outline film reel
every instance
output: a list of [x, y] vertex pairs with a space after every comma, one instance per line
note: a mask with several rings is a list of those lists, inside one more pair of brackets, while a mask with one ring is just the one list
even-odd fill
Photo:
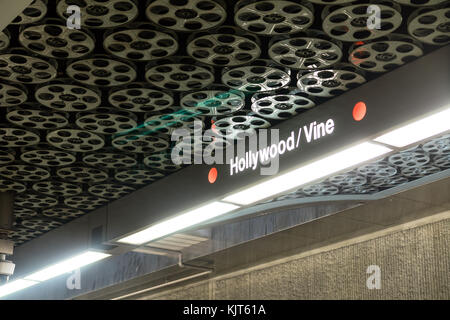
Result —
[[248, 35], [240, 31], [236, 27], [224, 26], [217, 29], [212, 33], [201, 33], [192, 36], [187, 46], [187, 53], [193, 58], [205, 64], [216, 66], [226, 66], [230, 67], [242, 65], [250, 62], [258, 58], [261, 54], [259, 39], [252, 35]]
[[30, 218], [32, 219], [27, 219], [23, 220], [21, 224], [25, 227], [28, 228], [39, 231], [44, 233], [52, 230], [62, 225], [62, 223], [58, 221], [46, 219], [38, 218]]
[[22, 46], [42, 56], [58, 59], [74, 59], [83, 57], [93, 51], [95, 46], [95, 39], [89, 34], [81, 30], [67, 28], [64, 24], [65, 21], [62, 21], [54, 19], [43, 22], [46, 24], [30, 26], [20, 32], [19, 39]]
[[47, 11], [47, 1], [37, 0], [33, 0], [24, 10], [24, 11], [15, 18], [11, 23], [13, 25], [22, 25], [35, 23], [41, 20], [46, 15]]
[[41, 104], [49, 108], [66, 112], [88, 111], [97, 108], [101, 102], [101, 92], [91, 88], [87, 88], [74, 83], [68, 79], [66, 80], [55, 80], [36, 89], [35, 94], [36, 100]]
[[73, 183], [87, 183], [85, 184], [94, 183], [100, 183], [108, 179], [108, 172], [95, 168], [88, 167], [84, 166], [70, 166], [68, 167], [61, 168], [56, 171], [56, 175], [61, 179]]
[[372, 185], [379, 188], [391, 188], [396, 186], [402, 184], [409, 182], [410, 181], [406, 178], [400, 175], [396, 176], [386, 177], [377, 177], [372, 179], [371, 182]]
[[28, 146], [33, 145], [39, 143], [40, 139], [39, 135], [31, 131], [26, 130], [18, 128], [14, 128], [10, 125], [4, 124], [0, 124], [0, 147], [4, 147], [8, 148]]
[[69, 165], [75, 162], [77, 158], [73, 154], [59, 150], [46, 143], [40, 143], [36, 145], [31, 147], [24, 147], [20, 156], [21, 160], [25, 162], [33, 165], [37, 165], [47, 167], [55, 167]]
[[23, 104], [19, 107], [12, 107], [8, 109], [8, 113], [6, 115], [7, 120], [13, 124], [21, 127], [37, 129], [43, 130], [45, 129], [49, 130], [61, 128], [67, 126], [68, 122], [67, 115], [60, 113], [48, 111], [43, 108], [33, 104]]
[[267, 60], [255, 60], [250, 66], [238, 67], [227, 70], [225, 68], [222, 78], [222, 82], [231, 88], [239, 91], [254, 92], [272, 91], [284, 87], [289, 84], [291, 80], [290, 75], [290, 70], [279, 66]]
[[92, 58], [75, 61], [68, 65], [66, 72], [69, 77], [77, 81], [87, 85], [103, 87], [107, 87], [123, 85], [131, 82], [135, 80], [137, 73], [134, 66], [130, 63], [111, 59], [104, 55], [97, 55]]
[[448, 0], [394, 0], [394, 1], [403, 5], [414, 6], [433, 6], [438, 5]]
[[169, 146], [169, 142], [162, 138], [154, 134], [152, 131], [142, 127], [131, 130], [125, 134], [120, 134], [113, 138], [112, 142], [112, 146], [117, 149], [127, 152], [134, 153], [153, 153], [161, 151], [167, 149]]
[[8, 234], [8, 238], [10, 238], [14, 242], [16, 246], [20, 245], [24, 243], [42, 235], [42, 232], [36, 230], [32, 230], [27, 228], [16, 228], [14, 231]]
[[40, 209], [50, 207], [57, 205], [58, 201], [56, 198], [45, 195], [40, 194], [31, 192], [28, 192], [17, 195], [15, 198], [15, 205], [17, 205], [23, 207], [35, 209]]
[[270, 42], [268, 53], [271, 59], [280, 64], [293, 69], [308, 70], [328, 67], [340, 61], [343, 55], [342, 50], [342, 45], [339, 41], [333, 40], [320, 31], [310, 30], [286, 39], [283, 37], [279, 39], [275, 38]]
[[0, 167], [0, 176], [4, 178], [9, 179], [13, 181], [32, 182], [40, 181], [48, 179], [50, 176], [50, 171], [43, 168], [38, 167], [25, 164], [8, 164], [8, 165]]
[[328, 180], [331, 184], [341, 188], [349, 188], [360, 187], [366, 184], [367, 182], [367, 178], [363, 176], [353, 172], [349, 172], [331, 177]]
[[343, 4], [355, 1], [353, 0], [309, 0], [310, 2], [318, 4], [327, 5], [334, 5]]
[[137, 165], [137, 161], [135, 157], [123, 153], [103, 152], [97, 152], [85, 155], [83, 158], [83, 162], [89, 165], [104, 168], [110, 169], [127, 168], [132, 167]]
[[95, 112], [84, 112], [77, 114], [76, 125], [81, 129], [97, 133], [106, 135], [123, 133], [137, 127], [137, 117], [131, 112], [104, 107], [100, 107], [95, 110]]
[[424, 166], [430, 162], [430, 157], [423, 152], [419, 151], [409, 151], [407, 150], [393, 155], [388, 158], [389, 163], [398, 167], [403, 168], [414, 168]]
[[64, 204], [69, 207], [86, 211], [90, 211], [102, 206], [106, 205], [109, 201], [106, 199], [101, 198], [96, 196], [88, 195], [76, 195], [78, 196], [69, 197], [64, 199]]
[[[123, 25], [132, 21], [138, 16], [138, 8], [135, 2], [131, 0], [109, 0], [105, 1], [91, 0], [81, 0], [74, 3], [80, 7], [81, 21], [81, 26], [89, 28], [111, 28]], [[75, 2], [72, 0], [60, 0], [57, 5], [56, 10], [59, 16], [65, 19], [70, 17], [72, 13], [67, 13], [67, 8]]]
[[118, 199], [136, 190], [136, 189], [129, 186], [124, 185], [120, 184], [108, 183], [106, 184], [97, 184], [90, 187], [89, 186], [88, 192], [95, 196], [99, 196], [104, 198], [107, 199]]
[[16, 181], [8, 180], [1, 178], [0, 179], [0, 192], [11, 192], [20, 193], [26, 191], [26, 185], [22, 183]]
[[311, 26], [314, 20], [314, 14], [313, 7], [310, 3], [302, 1], [298, 2], [289, 1], [271, 0], [264, 1], [246, 0], [241, 0], [236, 4], [235, 13], [235, 23], [240, 27], [245, 30], [262, 35], [268, 35], [291, 34], [306, 29]]
[[436, 157], [434, 160], [434, 164], [439, 167], [445, 169], [450, 168], [450, 156], [449, 154], [445, 154], [447, 155]]
[[48, 218], [66, 220], [71, 220], [82, 216], [86, 213], [81, 210], [62, 206], [58, 206], [58, 207], [47, 208], [43, 210], [42, 211], [42, 215]]
[[15, 206], [14, 209], [14, 216], [16, 220], [19, 219], [27, 219], [32, 217], [37, 216], [37, 211], [27, 208]]
[[357, 87], [366, 82], [365, 77], [353, 66], [349, 64], [338, 64], [332, 69], [318, 70], [300, 75], [297, 85], [300, 90], [314, 96], [323, 97], [333, 97], [341, 94], [349, 90]]
[[411, 36], [422, 42], [433, 45], [444, 45], [450, 43], [450, 9], [448, 8], [442, 8], [435, 10], [431, 8], [421, 8], [412, 13], [408, 22], [408, 31]]
[[436, 139], [434, 139], [426, 143], [422, 146], [422, 149], [426, 152], [432, 155], [446, 155], [450, 154], [450, 134], [448, 134], [443, 136]]
[[0, 83], [0, 108], [2, 107], [6, 107], [19, 105], [23, 103], [27, 100], [27, 92], [26, 88], [21, 86], [15, 85], [14, 86], [9, 84], [4, 83]]
[[0, 165], [2, 166], [12, 162], [15, 160], [15, 155], [7, 150], [0, 150]]
[[130, 170], [126, 170], [118, 171], [115, 175], [115, 179], [123, 183], [134, 185], [146, 185], [151, 183], [165, 176], [161, 173], [153, 170], [147, 169], [132, 169]]
[[0, 31], [0, 52], [5, 50], [9, 47], [10, 41], [9, 32], [8, 34], [6, 30], [2, 31]]
[[103, 45], [108, 52], [120, 58], [128, 59], [138, 61], [148, 61], [154, 59], [167, 57], [173, 55], [178, 49], [178, 43], [175, 34], [171, 34], [159, 31], [147, 24], [142, 24], [133, 28], [121, 30], [107, 35], [104, 40]]
[[146, 80], [153, 85], [159, 88], [177, 91], [190, 91], [202, 89], [212, 84], [214, 80], [214, 69], [201, 65], [192, 58], [180, 57], [172, 57], [174, 58], [161, 59], [149, 64], [145, 76]]
[[204, 122], [199, 119], [195, 117], [195, 114], [185, 110], [181, 110], [180, 112], [164, 115], [158, 115], [152, 116], [146, 120], [144, 124], [146, 129], [150, 131], [150, 133], [158, 133], [170, 135], [177, 129], [185, 129], [191, 131], [198, 130], [202, 130], [204, 126]]
[[287, 119], [292, 117], [306, 110], [313, 108], [316, 104], [311, 100], [307, 98], [303, 97], [299, 97], [295, 95], [275, 95], [256, 100], [252, 105], [252, 111], [258, 115], [264, 118], [280, 120]]
[[[323, 22], [322, 26], [324, 31], [333, 38], [343, 41], [353, 42], [360, 41], [365, 41], [381, 37], [393, 32], [401, 25], [402, 21], [401, 9], [398, 4], [382, 1], [373, 1], [365, 3], [342, 6], [327, 6], [322, 12], [322, 16]], [[375, 25], [369, 18], [374, 13], [368, 10], [370, 5], [376, 5], [380, 12], [380, 19], [379, 26]]]
[[379, 161], [377, 162], [368, 164], [358, 168], [357, 172], [362, 175], [371, 178], [387, 178], [393, 176], [394, 176], [399, 172], [396, 168], [385, 161]]
[[320, 183], [313, 185], [309, 186], [302, 189], [301, 190], [305, 195], [313, 197], [324, 196], [328, 196], [335, 195], [339, 193], [339, 188], [336, 186], [326, 183]]
[[47, 134], [47, 142], [56, 148], [68, 151], [77, 152], [87, 152], [94, 151], [100, 149], [104, 146], [105, 142], [103, 138], [96, 134], [87, 131], [68, 128], [53, 131]]
[[166, 172], [173, 172], [178, 170], [182, 168], [182, 167], [183, 166], [174, 164], [171, 157], [171, 152], [165, 152], [161, 153], [151, 154], [149, 155], [144, 157], [143, 161], [146, 166], [152, 169], [161, 171]]
[[28, 55], [25, 50], [18, 48], [14, 48], [9, 51], [9, 53], [0, 55], [0, 78], [5, 79], [9, 81], [30, 84], [40, 84], [51, 80], [55, 78], [57, 74], [57, 64], [51, 60], [46, 60]]
[[52, 196], [63, 197], [73, 196], [82, 193], [82, 188], [74, 184], [69, 183], [65, 182], [50, 180], [52, 181], [45, 181], [34, 183], [32, 187], [33, 190], [39, 193]]
[[431, 165], [423, 165], [425, 166], [415, 167], [411, 167], [403, 168], [401, 172], [402, 175], [406, 177], [411, 179], [412, 178], [414, 179], [437, 173], [441, 171], [441, 169], [435, 166]]
[[257, 101], [261, 99], [267, 98], [272, 96], [281, 95], [295, 96], [300, 98], [304, 97], [309, 99], [309, 100], [313, 101], [314, 97], [313, 97], [302, 91], [299, 88], [295, 87], [285, 87], [273, 91], [269, 91], [256, 93], [252, 95], [251, 99], [251, 103], [253, 104]]
[[340, 193], [343, 194], [373, 194], [379, 192], [379, 189], [375, 187], [368, 185], [363, 185], [361, 186], [352, 187], [346, 188], [342, 188]]
[[205, 136], [200, 137], [194, 136], [190, 136], [189, 139], [184, 138], [175, 145], [172, 150], [171, 157], [176, 156], [181, 163], [186, 164], [185, 162], [194, 163], [192, 157], [200, 157], [202, 160], [205, 157], [214, 157], [216, 153], [216, 150], [222, 150], [230, 146], [232, 144], [226, 140], [219, 137], [213, 136]]
[[406, 36], [392, 34], [385, 37], [385, 39], [380, 39], [357, 47], [351, 50], [349, 61], [354, 65], [365, 70], [373, 72], [385, 72], [394, 69], [423, 55], [422, 46], [415, 40]]
[[245, 139], [246, 136], [251, 136], [255, 134], [256, 130], [270, 127], [272, 125], [267, 121], [259, 117], [248, 115], [237, 115], [221, 119], [215, 122], [211, 130], [216, 134], [228, 140], [238, 140]]
[[146, 10], [146, 15], [149, 20], [162, 27], [177, 31], [188, 32], [211, 29], [221, 24], [225, 21], [227, 14], [224, 1], [206, 0], [157, 0], [150, 3]]

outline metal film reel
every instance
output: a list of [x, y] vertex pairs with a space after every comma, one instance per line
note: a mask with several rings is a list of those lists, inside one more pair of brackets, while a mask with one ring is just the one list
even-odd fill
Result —
[[27, 100], [27, 92], [26, 88], [21, 86], [15, 85], [14, 86], [9, 84], [4, 83], [0, 83], [0, 108], [2, 107], [6, 107], [19, 105], [23, 103]]
[[261, 50], [259, 40], [252, 35], [248, 35], [244, 34], [235, 27], [228, 26], [224, 26], [219, 28], [210, 34], [201, 33], [193, 36], [187, 47], [188, 54], [195, 59], [203, 63], [216, 66], [227, 66], [229, 67], [242, 65], [250, 62], [258, 58], [261, 54]]
[[47, 11], [47, 1], [37, 0], [33, 0], [30, 5], [25, 8], [23, 12], [16, 17], [11, 23], [13, 25], [23, 25], [28, 24], [35, 23], [39, 21], [46, 15]]
[[122, 85], [132, 82], [136, 78], [137, 74], [135, 67], [129, 63], [108, 58], [108, 56], [100, 55], [89, 59], [78, 60], [73, 62], [67, 67], [66, 72], [69, 77], [84, 84], [93, 86], [106, 87]]
[[35, 98], [40, 104], [53, 109], [66, 112], [87, 111], [97, 108], [101, 102], [101, 92], [91, 88], [87, 88], [74, 83], [70, 80], [56, 80], [39, 87], [35, 92]]
[[146, 120], [144, 124], [146, 129], [152, 133], [171, 134], [178, 129], [185, 129], [191, 131], [198, 130], [202, 130], [204, 126], [204, 122], [199, 119], [200, 118], [195, 117], [195, 113], [186, 110], [182, 110], [179, 112], [170, 114], [162, 115], [158, 115], [152, 116]]
[[423, 55], [422, 46], [416, 41], [406, 36], [393, 34], [385, 37], [385, 39], [380, 39], [357, 47], [352, 50], [349, 57], [349, 61], [354, 65], [362, 69], [373, 72], [385, 72], [391, 70], [404, 64], [410, 62]]
[[255, 116], [251, 116], [237, 115], [218, 120], [214, 124], [212, 130], [213, 132], [222, 137], [229, 140], [239, 140], [243, 139], [247, 136], [255, 135], [256, 130], [270, 127], [271, 125], [269, 122], [261, 118]]
[[0, 150], [0, 165], [2, 166], [12, 162], [15, 160], [15, 155], [8, 150]]
[[[268, 52], [271, 59], [280, 64], [293, 69], [297, 69], [306, 70], [323, 68], [335, 64], [341, 60], [343, 55], [342, 50], [342, 45], [340, 42], [334, 41], [323, 36], [314, 36], [314, 34], [309, 34], [305, 31], [305, 35], [298, 37], [276, 40], [272, 41]], [[318, 32], [316, 33], [319, 35], [322, 33]]]
[[447, 135], [446, 135], [430, 141], [426, 143], [422, 146], [422, 149], [426, 152], [433, 155], [446, 155], [450, 154], [450, 134], [449, 134]]
[[394, 1], [403, 5], [414, 6], [433, 6], [438, 5], [448, 0], [394, 0]]
[[50, 177], [50, 172], [46, 169], [35, 166], [23, 164], [8, 164], [8, 165], [0, 167], [0, 175], [1, 177], [15, 181], [19, 181], [32, 182], [45, 180]]
[[37, 230], [33, 230], [26, 228], [21, 227], [23, 228], [17, 228], [12, 232], [8, 234], [8, 238], [15, 242], [15, 246], [20, 245], [24, 243], [42, 235], [42, 232], [41, 232]]
[[16, 181], [8, 180], [1, 178], [0, 179], [0, 192], [13, 192], [20, 193], [26, 191], [26, 185], [22, 183]]
[[43, 216], [50, 218], [55, 218], [63, 220], [69, 220], [83, 216], [86, 213], [81, 210], [62, 206], [58, 206], [58, 207], [47, 208], [43, 210], [42, 211]]
[[174, 102], [173, 96], [169, 93], [157, 90], [151, 88], [149, 84], [143, 83], [132, 83], [123, 88], [114, 89], [110, 92], [108, 100], [110, 104], [117, 108], [133, 112], [157, 112], [173, 106]]
[[275, 95], [264, 98], [258, 100], [253, 103], [251, 108], [253, 112], [262, 117], [270, 119], [274, 119], [281, 120], [290, 118], [306, 110], [313, 108], [316, 104], [308, 98], [303, 97], [299, 97], [295, 95]]
[[374, 178], [371, 180], [371, 184], [379, 188], [389, 188], [405, 183], [409, 182], [410, 181], [406, 178], [400, 175], [396, 176], [386, 177], [378, 177]]
[[222, 85], [214, 85], [206, 90], [204, 90], [186, 94], [181, 99], [180, 104], [183, 109], [188, 110], [195, 115], [204, 116], [225, 116], [236, 112], [245, 107], [245, 96], [243, 93], [236, 90], [231, 90], [227, 87]]
[[349, 90], [357, 87], [366, 82], [365, 78], [353, 65], [347, 65], [341, 64], [336, 66], [332, 69], [318, 70], [300, 75], [297, 84], [299, 89], [311, 95], [321, 97], [333, 97], [341, 94]]
[[146, 166], [152, 169], [168, 172], [171, 172], [176, 171], [182, 168], [182, 166], [180, 165], [176, 165], [172, 160], [171, 156], [171, 152], [162, 152], [164, 153], [159, 153], [151, 154], [147, 156], [145, 156], [143, 161]]
[[3, 51], [9, 47], [10, 42], [10, 38], [8, 33], [7, 33], [5, 29], [4, 31], [0, 31], [0, 52]]
[[302, 91], [299, 88], [295, 87], [285, 87], [272, 91], [261, 92], [253, 94], [251, 98], [251, 102], [252, 104], [261, 99], [267, 98], [273, 96], [280, 95], [284, 95], [295, 96], [300, 98], [303, 97], [307, 98], [312, 101], [315, 98]]
[[82, 161], [88, 165], [95, 166], [103, 168], [111, 169], [124, 168], [128, 168], [137, 165], [137, 161], [135, 157], [123, 153], [103, 152], [97, 152], [85, 155]]
[[67, 13], [67, 8], [71, 5], [75, 4], [79, 6], [82, 19], [81, 20], [81, 26], [89, 28], [111, 28], [123, 25], [132, 21], [138, 16], [138, 8], [135, 2], [131, 0], [109, 0], [105, 1], [91, 0], [78, 0], [74, 2], [73, 0], [62, 0], [58, 2], [56, 9], [58, 15], [64, 19], [70, 17], [71, 13]]
[[105, 142], [103, 138], [96, 134], [87, 131], [74, 129], [61, 129], [50, 132], [47, 136], [47, 142], [56, 148], [68, 151], [77, 152], [87, 152], [94, 151], [100, 149], [104, 146]]
[[279, 66], [267, 60], [256, 60], [250, 66], [238, 67], [227, 70], [225, 68], [222, 78], [222, 82], [229, 87], [240, 91], [253, 92], [273, 91], [289, 84], [291, 80], [290, 75], [290, 70]]
[[169, 146], [169, 142], [162, 138], [156, 135], [152, 131], [142, 127], [131, 130], [125, 134], [120, 134], [113, 138], [112, 142], [112, 146], [117, 149], [127, 152], [136, 153], [153, 153], [161, 151], [167, 149]]
[[19, 39], [20, 43], [26, 48], [42, 56], [59, 59], [71, 59], [80, 58], [88, 54], [94, 50], [95, 44], [94, 38], [89, 34], [81, 30], [67, 28], [64, 24], [64, 21], [56, 20], [50, 20], [45, 22], [45, 24], [34, 26], [30, 26], [20, 32]]
[[[322, 26], [324, 31], [330, 36], [338, 40], [352, 42], [369, 40], [384, 36], [396, 30], [402, 24], [402, 16], [400, 12], [400, 6], [394, 3], [384, 2], [372, 1], [367, 3], [357, 4], [339, 7], [327, 6], [322, 12], [323, 23]], [[368, 28], [369, 17], [373, 14], [367, 11], [371, 4], [377, 5], [380, 10], [380, 27]]]
[[21, 107], [13, 107], [9, 109], [6, 115], [7, 120], [15, 125], [27, 128], [40, 129], [40, 130], [45, 129], [49, 130], [61, 128], [67, 126], [68, 122], [67, 115], [64, 114], [46, 110], [38, 105], [22, 104]]
[[26, 219], [32, 217], [37, 216], [37, 211], [27, 208], [15, 206], [14, 209], [13, 214], [14, 212], [14, 217], [17, 219]]
[[214, 80], [214, 70], [209, 67], [201, 65], [192, 58], [176, 57], [172, 59], [162, 59], [148, 65], [145, 77], [148, 82], [157, 87], [168, 90], [179, 91], [190, 91], [202, 89], [212, 84]]
[[175, 35], [155, 30], [149, 24], [143, 24], [136, 28], [121, 30], [107, 35], [104, 40], [103, 45], [108, 52], [120, 58], [128, 59], [138, 61], [148, 61], [154, 59], [166, 57], [173, 55], [178, 49], [178, 43]]
[[367, 182], [367, 178], [361, 175], [351, 172], [350, 173], [346, 173], [334, 176], [329, 178], [328, 181], [333, 185], [343, 188], [350, 188], [359, 187], [365, 185]]
[[359, 174], [372, 178], [387, 178], [393, 176], [395, 176], [398, 172], [398, 170], [387, 162], [383, 161], [379, 161], [377, 162], [368, 164], [358, 168], [357, 170]]
[[32, 189], [37, 192], [43, 194], [53, 196], [64, 197], [77, 195], [82, 193], [82, 188], [77, 185], [65, 182], [57, 181], [51, 180], [53, 181], [44, 181], [33, 184]]
[[405, 151], [395, 154], [389, 157], [388, 160], [390, 164], [403, 168], [412, 168], [424, 166], [430, 162], [430, 157], [423, 152], [417, 151]]
[[64, 199], [64, 204], [69, 207], [82, 210], [88, 211], [93, 210], [101, 206], [106, 205], [109, 201], [106, 199], [91, 195], [76, 195], [78, 196], [69, 197]]
[[71, 166], [69, 167], [60, 168], [56, 171], [56, 175], [63, 180], [68, 181], [74, 183], [99, 183], [104, 181], [108, 179], [108, 172], [95, 168], [88, 167], [84, 166]]
[[356, 0], [309, 0], [310, 2], [318, 4], [327, 5], [332, 5], [343, 4], [355, 1]]
[[43, 208], [50, 207], [57, 205], [58, 201], [56, 198], [45, 195], [40, 194], [36, 193], [28, 192], [27, 193], [23, 193], [16, 196], [15, 201], [15, 205], [17, 205], [23, 207], [35, 209], [39, 209]]
[[0, 77], [9, 81], [23, 83], [34, 84], [38, 84], [49, 81], [55, 78], [57, 74], [57, 64], [51, 60], [46, 60], [28, 55], [24, 50], [15, 48], [10, 50], [10, 53], [0, 55]]
[[135, 188], [128, 186], [120, 184], [106, 183], [108, 184], [97, 184], [90, 187], [89, 186], [88, 192], [95, 196], [99, 196], [108, 199], [118, 199], [136, 190]]
[[246, 0], [241, 0], [236, 4], [235, 15], [235, 23], [240, 27], [245, 30], [262, 35], [268, 35], [291, 34], [306, 29], [312, 25], [314, 18], [313, 6], [307, 2], [300, 2], [273, 0], [264, 1]]
[[0, 147], [12, 148], [13, 147], [20, 147], [34, 145], [39, 143], [40, 139], [39, 135], [31, 131], [18, 128], [14, 128], [9, 125], [4, 124], [0, 124]]
[[361, 186], [352, 187], [346, 188], [342, 188], [340, 192], [342, 194], [373, 194], [379, 192], [379, 189], [375, 187], [368, 185], [363, 185]]
[[225, 21], [227, 14], [224, 3], [223, 1], [207, 0], [157, 0], [150, 3], [146, 10], [146, 15], [149, 20], [162, 27], [177, 31], [188, 32], [211, 29], [221, 24]]
[[82, 112], [77, 115], [76, 125], [82, 129], [85, 130], [106, 135], [123, 133], [128, 131], [137, 127], [137, 117], [132, 113], [121, 110], [115, 110], [111, 108], [102, 107], [95, 110], [95, 112]]
[[132, 169], [130, 170], [118, 171], [115, 175], [115, 179], [123, 183], [135, 185], [144, 185], [149, 184], [165, 176], [163, 174], [154, 170], [146, 169]]
[[219, 137], [213, 136], [206, 136], [206, 135], [202, 137], [190, 136], [189, 139], [184, 138], [175, 145], [172, 150], [172, 158], [174, 155], [181, 161], [179, 162], [184, 163], [183, 160], [192, 161], [192, 156], [207, 157], [214, 157], [216, 150], [222, 150], [226, 148], [232, 144], [226, 140]]
[[324, 183], [320, 183], [314, 185], [303, 188], [301, 191], [308, 196], [314, 197], [323, 196], [328, 196], [335, 195], [339, 193], [339, 188], [336, 186], [330, 184]]
[[74, 154], [67, 152], [62, 151], [57, 149], [46, 143], [40, 143], [34, 146], [22, 148], [22, 152], [20, 156], [21, 160], [28, 163], [33, 165], [37, 165], [47, 167], [55, 167], [69, 165], [75, 162], [76, 158]]
[[433, 45], [444, 45], [450, 43], [450, 7], [435, 10], [428, 8], [419, 9], [412, 14], [411, 15], [408, 22], [408, 31], [411, 36], [422, 42]]
[[445, 154], [447, 155], [436, 157], [434, 160], [434, 164], [439, 167], [445, 169], [450, 168], [450, 154]]
[[23, 220], [21, 224], [25, 227], [28, 228], [39, 231], [44, 233], [52, 230], [62, 225], [62, 223], [58, 221], [46, 219], [38, 218], [30, 218], [32, 219], [27, 219]]
[[406, 177], [409, 178], [419, 178], [436, 173], [440, 172], [442, 170], [441, 169], [435, 166], [431, 165], [423, 165], [425, 166], [417, 167], [406, 167], [402, 169], [401, 174]]

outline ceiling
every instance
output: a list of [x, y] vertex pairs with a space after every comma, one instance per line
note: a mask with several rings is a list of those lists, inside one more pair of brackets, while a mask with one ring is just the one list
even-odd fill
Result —
[[[224, 146], [239, 138], [241, 134], [272, 126], [303, 112], [449, 43], [448, 27], [450, 18], [449, 2], [434, 0], [369, 1], [381, 9], [381, 29], [367, 30], [367, 1], [261, 1], [247, 0], [236, 2], [204, 0], [135, 1], [127, 0], [76, 0], [46, 1], [36, 0], [0, 34], [0, 191], [15, 191], [15, 226], [9, 237], [19, 245], [183, 168], [171, 162], [170, 153], [175, 146], [169, 137], [174, 128], [193, 129], [193, 120], [200, 119], [204, 130], [212, 128]], [[406, 151], [286, 195], [279, 199], [340, 194], [361, 194], [374, 193], [450, 168], [450, 136], [446, 135]], [[81, 29], [66, 28], [67, 8], [71, 4], [81, 8]], [[203, 145], [208, 141], [194, 141]]]

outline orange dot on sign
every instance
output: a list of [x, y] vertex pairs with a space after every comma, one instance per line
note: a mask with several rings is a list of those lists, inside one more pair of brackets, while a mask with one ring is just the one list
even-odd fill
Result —
[[208, 175], [208, 179], [211, 184], [215, 183], [216, 179], [217, 181], [218, 172], [216, 168], [212, 168], [212, 170], [211, 168]]
[[367, 113], [367, 107], [365, 103], [363, 102], [358, 102], [355, 106], [353, 110], [353, 117], [355, 121], [359, 121], [363, 120]]

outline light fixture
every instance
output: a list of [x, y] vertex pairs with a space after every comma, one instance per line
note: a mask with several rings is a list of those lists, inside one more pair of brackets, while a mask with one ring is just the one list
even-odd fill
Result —
[[32, 274], [24, 278], [25, 280], [29, 280], [41, 282], [58, 276], [103, 259], [110, 256], [110, 254], [92, 251], [88, 251], [43, 269]]
[[32, 286], [38, 283], [39, 282], [29, 280], [19, 279], [14, 281], [13, 281], [1, 286], [0, 287], [0, 298], [9, 295], [13, 293], [24, 289]]
[[419, 120], [392, 131], [375, 139], [375, 141], [401, 148], [411, 144], [422, 140], [446, 131], [450, 129], [450, 108]]
[[192, 210], [170, 219], [154, 225], [150, 227], [126, 237], [122, 238], [117, 242], [135, 245], [140, 245], [184, 229], [206, 221], [239, 208], [239, 206], [232, 204], [220, 202], [213, 202]]
[[298, 187], [342, 170], [347, 169], [362, 162], [370, 160], [387, 153], [391, 152], [392, 150], [384, 146], [368, 142], [364, 142], [355, 146], [351, 147], [309, 164], [279, 176], [263, 182], [231, 195], [223, 199], [223, 201], [229, 202], [241, 205], [248, 205], [288, 190]]

